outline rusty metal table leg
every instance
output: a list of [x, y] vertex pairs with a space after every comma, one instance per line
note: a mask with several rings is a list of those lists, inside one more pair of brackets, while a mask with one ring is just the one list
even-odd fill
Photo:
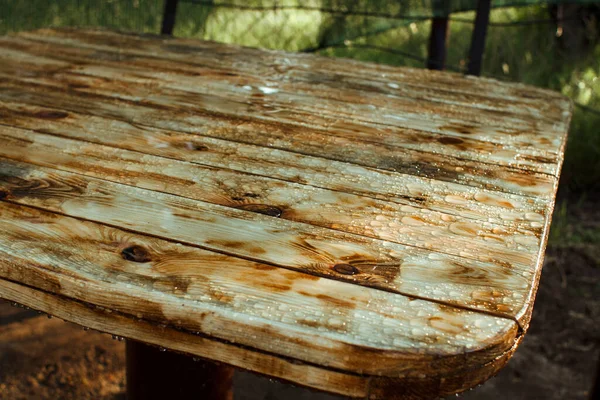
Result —
[[196, 361], [191, 357], [167, 351], [161, 351], [157, 348], [136, 341], [127, 341], [126, 350], [127, 396], [128, 400], [180, 399], [233, 400], [232, 389], [233, 368], [216, 364], [206, 360]]

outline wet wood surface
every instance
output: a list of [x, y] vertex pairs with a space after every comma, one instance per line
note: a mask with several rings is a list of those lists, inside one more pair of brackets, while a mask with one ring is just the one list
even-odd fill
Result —
[[510, 358], [528, 327], [544, 253], [571, 112], [571, 103], [560, 95], [537, 88], [439, 72], [408, 69], [188, 40], [100, 31], [64, 29], [29, 32], [0, 38], [0, 291], [0, 296], [99, 330], [237, 366], [313, 388], [360, 398], [431, 398], [465, 390], [494, 374]]

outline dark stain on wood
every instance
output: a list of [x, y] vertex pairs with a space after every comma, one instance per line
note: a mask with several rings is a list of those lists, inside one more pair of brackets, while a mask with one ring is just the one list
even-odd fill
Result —
[[246, 200], [246, 198], [250, 198], [254, 199], [262, 197], [258, 194], [247, 192], [240, 196], [236, 196], [232, 197], [232, 200], [241, 202]]
[[209, 286], [208, 290], [209, 292], [210, 297], [216, 301], [223, 303], [229, 303], [233, 302], [234, 298], [234, 297], [226, 293], [222, 290]]
[[475, 200], [488, 205], [493, 205], [502, 207], [510, 209], [514, 209], [515, 208], [512, 203], [511, 203], [507, 200], [493, 198], [490, 196], [484, 193], [480, 193], [476, 195]]
[[274, 206], [262, 204], [247, 204], [237, 207], [242, 210], [247, 211], [258, 213], [274, 217], [281, 217], [282, 213], [282, 209]]
[[282, 284], [265, 281], [261, 283], [261, 287], [262, 286], [275, 292], [283, 292], [291, 290], [291, 285]]
[[310, 320], [304, 319], [300, 319], [296, 321], [297, 324], [310, 327], [313, 328], [318, 328], [322, 326], [322, 324], [317, 321]]
[[266, 291], [275, 293], [288, 291], [292, 289], [292, 286], [297, 279], [298, 273], [292, 277], [285, 276], [286, 270], [282, 269], [281, 273], [274, 277], [273, 273], [267, 272], [268, 270], [255, 269], [250, 273], [246, 274], [245, 282], [257, 288], [264, 288]]
[[423, 161], [412, 161], [400, 157], [388, 156], [381, 156], [376, 162], [375, 167], [382, 169], [411, 175], [415, 175], [429, 178], [438, 179], [454, 182], [459, 182], [464, 180], [464, 174], [456, 171], [456, 169], [449, 165], [447, 165], [442, 161], [442, 157], [438, 157], [441, 162], [432, 163], [429, 159], [423, 159]]
[[448, 136], [445, 136], [437, 138], [437, 142], [441, 144], [452, 146], [458, 150], [465, 151], [469, 150], [469, 145], [463, 140], [459, 138]]
[[121, 256], [125, 259], [129, 261], [141, 263], [145, 263], [151, 261], [151, 256], [148, 250], [141, 246], [137, 245], [133, 245], [126, 248], [121, 251]]
[[[356, 304], [353, 302], [339, 298], [323, 294], [320, 294], [316, 296], [315, 297], [324, 302], [331, 304], [331, 305], [345, 309], [352, 309], [356, 308]], [[302, 292], [298, 292], [301, 294], [309, 295], [309, 294]]]
[[450, 314], [457, 315], [461, 315], [464, 311], [463, 309], [455, 307], [450, 305], [442, 304], [438, 304], [440, 311]]
[[4, 190], [8, 193], [7, 197], [40, 199], [70, 197], [83, 195], [87, 187], [87, 182], [77, 177], [70, 177], [66, 179], [61, 178], [60, 180], [52, 174], [47, 179], [27, 178], [29, 169], [7, 164], [0, 165], [0, 185], [4, 186]]
[[35, 113], [34, 115], [36, 118], [54, 120], [67, 118], [69, 115], [68, 113], [61, 111], [53, 111], [47, 110], [49, 111], [40, 111]]
[[168, 279], [171, 284], [172, 284], [172, 288], [174, 292], [179, 292], [186, 293], [190, 284], [191, 284], [191, 280], [189, 277], [177, 276], [169, 276]]
[[207, 244], [209, 245], [213, 245], [220, 246], [232, 249], [241, 249], [245, 247], [247, 243], [242, 241], [226, 240], [207, 240]]
[[406, 200], [410, 202], [417, 203], [421, 205], [424, 205], [427, 201], [427, 199], [423, 197], [417, 196], [411, 196], [398, 194], [394, 194], [395, 197], [401, 198]]
[[546, 164], [552, 164], [556, 163], [556, 160], [551, 158], [542, 156], [524, 155], [520, 155], [519, 158], [523, 160], [529, 161]]
[[472, 125], [456, 123], [451, 123], [453, 124], [450, 124], [439, 127], [440, 130], [445, 131], [449, 131], [462, 134], [473, 134], [476, 128], [476, 127]]
[[[0, 264], [0, 271], [4, 270], [3, 273], [3, 278], [6, 278], [21, 282], [34, 286], [44, 288], [44, 290], [59, 294], [62, 292], [62, 286], [59, 279], [45, 272], [45, 266], [39, 265], [34, 265], [28, 260], [10, 257], [2, 260]], [[26, 241], [31, 239], [30, 237], [23, 239]]]
[[517, 175], [511, 176], [506, 178], [508, 181], [524, 187], [533, 187], [537, 185], [536, 180], [530, 175], [534, 175], [533, 174], [528, 172], [529, 171], [522, 171], [522, 175]]
[[144, 320], [155, 321], [159, 323], [170, 320], [164, 314], [162, 305], [160, 303], [137, 297], [135, 299], [135, 313], [132, 312], [132, 314], [137, 316]]
[[453, 137], [445, 136], [441, 137], [440, 136], [437, 140], [439, 143], [447, 145], [459, 145], [464, 143], [464, 141], [462, 139]]
[[254, 264], [254, 267], [256, 270], [267, 271], [278, 269], [279, 268], [271, 265], [263, 264]]
[[191, 219], [194, 217], [191, 214], [185, 213], [174, 212], [172, 215], [176, 217], [177, 217], [185, 219]]
[[[142, 171], [136, 171], [131, 169], [127, 171], [128, 178], [134, 182], [146, 179], [150, 179], [162, 182], [175, 187], [181, 186], [184, 187], [197, 185], [198, 183], [190, 179], [180, 178], [176, 176], [164, 175], [158, 172]], [[91, 172], [96, 176], [102, 178], [119, 176], [123, 173], [116, 168], [105, 167], [100, 165], [105, 158], [99, 153], [95, 155], [99, 162], [90, 169], [89, 165], [76, 159], [73, 161], [67, 161], [63, 163], [64, 166], [78, 170], [87, 170]], [[128, 163], [133, 164], [134, 160], [129, 159]], [[110, 161], [110, 156], [105, 160]]]
[[205, 241], [207, 245], [212, 246], [223, 248], [229, 250], [243, 250], [254, 255], [261, 255], [266, 253], [265, 249], [250, 242], [239, 241], [229, 240], [211, 240], [213, 239]]
[[185, 143], [184, 141], [184, 146], [187, 150], [198, 151], [207, 151], [209, 150], [208, 146], [202, 144], [197, 142], [191, 141], [186, 141]]
[[369, 285], [373, 285], [377, 287], [388, 288], [395, 280], [401, 270], [401, 260], [396, 260], [392, 262], [364, 261], [356, 260], [358, 261], [351, 261], [352, 266], [359, 268], [364, 277], [362, 278]]

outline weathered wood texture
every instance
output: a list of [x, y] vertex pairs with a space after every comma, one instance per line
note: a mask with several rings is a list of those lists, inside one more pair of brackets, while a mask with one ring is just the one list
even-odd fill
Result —
[[429, 398], [459, 392], [488, 378], [508, 360], [527, 329], [540, 272], [571, 111], [571, 103], [558, 94], [524, 86], [430, 71], [404, 69], [315, 56], [258, 50], [198, 41], [85, 30], [43, 30], [0, 39], [0, 296], [96, 329], [226, 363], [319, 389], [355, 397], [388, 398]]

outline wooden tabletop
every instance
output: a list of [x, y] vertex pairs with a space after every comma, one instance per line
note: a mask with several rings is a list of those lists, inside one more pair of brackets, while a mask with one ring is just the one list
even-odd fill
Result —
[[362, 63], [356, 61], [261, 50], [191, 40], [132, 35], [96, 30], [44, 30], [0, 37], [0, 296], [90, 328], [215, 360], [321, 390], [362, 398], [416, 398], [442, 396], [469, 388], [497, 372], [512, 355], [528, 326], [544, 253], [571, 112], [571, 103], [559, 94], [527, 86], [453, 74]]

